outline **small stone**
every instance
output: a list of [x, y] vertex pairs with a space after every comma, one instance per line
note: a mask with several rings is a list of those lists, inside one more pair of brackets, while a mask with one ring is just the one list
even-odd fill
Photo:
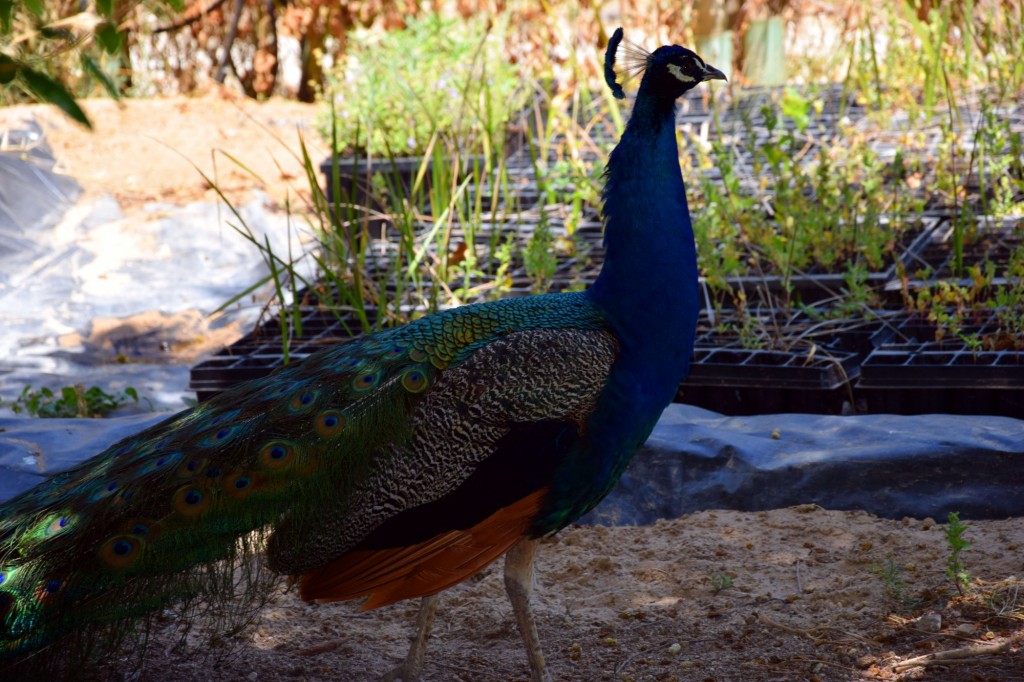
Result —
[[868, 668], [877, 663], [877, 657], [873, 655], [865, 655], [858, 658], [856, 662], [857, 667], [862, 668]]
[[931, 612], [922, 616], [915, 621], [916, 628], [921, 631], [931, 633], [936, 633], [940, 631], [942, 626], [942, 616], [937, 612]]
[[977, 630], [977, 626], [972, 623], [962, 623], [955, 628], [956, 634], [967, 637], [972, 636]]
[[681, 652], [682, 646], [678, 643], [672, 643], [668, 648], [668, 653], [673, 656], [677, 655]]
[[259, 676], [257, 672], [253, 671], [254, 672], [250, 672], [247, 676], [247, 679], [253, 681], [257, 680]]

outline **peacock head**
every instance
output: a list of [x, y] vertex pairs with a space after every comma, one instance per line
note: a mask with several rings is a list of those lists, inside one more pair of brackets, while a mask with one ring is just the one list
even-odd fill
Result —
[[675, 45], [662, 46], [651, 52], [623, 39], [623, 31], [619, 27], [611, 37], [605, 56], [605, 78], [615, 97], [620, 99], [624, 98], [622, 87], [618, 81], [615, 67], [617, 53], [621, 53], [624, 72], [631, 78], [642, 73], [641, 90], [651, 95], [674, 100], [701, 82], [712, 80], [728, 80], [723, 72], [708, 64], [698, 55], [689, 49]]

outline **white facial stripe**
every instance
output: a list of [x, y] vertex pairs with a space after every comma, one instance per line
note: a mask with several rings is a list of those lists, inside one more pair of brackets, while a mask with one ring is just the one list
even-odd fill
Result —
[[668, 64], [667, 67], [669, 72], [675, 77], [682, 82], [687, 83], [695, 82], [696, 79], [684, 73], [678, 65], [674, 64]]
[[702, 71], [706, 71], [707, 67], [706, 64], [699, 55], [694, 54], [693, 57], [699, 65]]

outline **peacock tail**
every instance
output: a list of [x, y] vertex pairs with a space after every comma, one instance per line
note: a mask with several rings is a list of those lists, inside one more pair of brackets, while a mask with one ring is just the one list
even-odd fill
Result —
[[[508, 431], [508, 422], [583, 413], [601, 386], [614, 349], [600, 312], [579, 294], [514, 299], [450, 310], [319, 352], [298, 364], [236, 388], [150, 428], [0, 506], [0, 662], [34, 651], [86, 626], [102, 625], [113, 642], [135, 626], [131, 619], [183, 598], [224, 605], [270, 585], [252, 559], [267, 548], [274, 571], [299, 576], [351, 549], [389, 517], [450, 494]], [[546, 366], [562, 383], [556, 396], [544, 383], [517, 376]], [[573, 374], [579, 357], [595, 359], [594, 337], [606, 358], [581, 378]], [[405, 597], [395, 591], [384, 603]], [[480, 412], [501, 417], [478, 420]]]

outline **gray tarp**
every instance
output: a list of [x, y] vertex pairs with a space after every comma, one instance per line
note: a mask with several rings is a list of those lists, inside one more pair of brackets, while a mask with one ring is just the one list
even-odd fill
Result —
[[[666, 410], [650, 439], [628, 468], [619, 485], [583, 522], [611, 525], [644, 524], [701, 509], [763, 510], [813, 502], [831, 509], [860, 509], [888, 518], [912, 517], [944, 519], [948, 511], [960, 511], [964, 518], [998, 518], [1024, 515], [1024, 421], [1000, 417], [934, 415], [918, 416], [875, 415], [848, 417], [805, 415], [771, 415], [752, 417], [726, 417], [691, 406], [673, 405]], [[145, 414], [101, 420], [0, 419], [0, 499], [5, 499], [98, 452], [113, 443], [169, 416]]]
[[1000, 518], [1024, 515], [1024, 421], [1002, 417], [943, 415], [900, 416], [896, 415], [832, 416], [796, 414], [727, 417], [691, 406], [673, 405], [666, 410], [653, 433], [610, 495], [584, 521], [609, 525], [643, 524], [699, 510], [716, 508], [756, 511], [814, 502], [829, 509], [863, 510], [885, 518], [944, 518], [949, 511], [959, 511], [964, 518]]

